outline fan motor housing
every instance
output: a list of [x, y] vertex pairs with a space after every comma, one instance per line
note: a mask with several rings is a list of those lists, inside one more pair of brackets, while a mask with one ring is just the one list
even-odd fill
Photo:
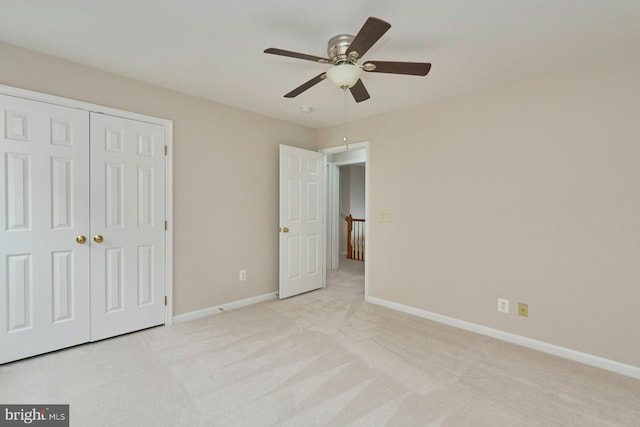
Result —
[[338, 64], [348, 62], [353, 62], [352, 58], [348, 58], [347, 51], [350, 45], [354, 38], [353, 35], [346, 34], [342, 34], [333, 37], [329, 40], [328, 45], [327, 53], [330, 59], [333, 64]]

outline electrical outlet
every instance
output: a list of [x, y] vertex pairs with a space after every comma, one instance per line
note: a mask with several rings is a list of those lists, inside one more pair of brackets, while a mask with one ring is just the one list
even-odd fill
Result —
[[245, 270], [240, 270], [239, 273], [239, 281], [246, 281], [247, 279], [247, 271]]
[[509, 301], [508, 299], [498, 298], [498, 301], [497, 310], [500, 312], [507, 314], [509, 313]]
[[528, 304], [524, 303], [518, 303], [518, 314], [519, 316], [528, 317]]

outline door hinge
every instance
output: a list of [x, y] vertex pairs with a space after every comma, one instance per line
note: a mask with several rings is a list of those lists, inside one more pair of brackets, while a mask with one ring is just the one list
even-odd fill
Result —
[[164, 298], [164, 305], [167, 306], [168, 297], [166, 295]]
[[164, 153], [166, 157], [168, 154], [168, 146], [165, 145], [164, 148]]
[[168, 223], [165, 219], [164, 224], [164, 226], [165, 232], [168, 228]]

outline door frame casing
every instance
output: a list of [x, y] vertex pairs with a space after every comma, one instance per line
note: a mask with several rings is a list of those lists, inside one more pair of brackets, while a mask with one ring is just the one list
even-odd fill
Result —
[[[319, 149], [319, 152], [325, 154], [325, 160], [328, 155], [357, 150], [364, 149], [365, 153], [365, 215], [368, 221], [372, 220], [370, 213], [370, 145], [369, 141], [365, 141], [356, 143], [330, 147]], [[364, 297], [366, 302], [369, 295], [368, 287], [369, 267], [369, 262], [365, 260], [365, 276], [364, 280], [365, 284]], [[325, 197], [325, 203], [327, 207], [329, 203], [329, 199], [332, 195], [330, 190], [333, 185], [329, 181], [326, 186]], [[325, 238], [327, 242], [327, 231], [332, 228], [331, 223], [338, 219], [330, 217], [325, 222], [325, 228], [324, 232]], [[369, 254], [371, 243], [370, 233], [368, 233], [365, 240], [365, 254]], [[329, 267], [328, 262], [325, 262], [325, 271]], [[326, 165], [334, 164], [326, 160]], [[338, 165], [346, 165], [351, 163], [341, 163]], [[325, 250], [325, 258], [328, 259]], [[366, 229], [370, 230], [370, 226]]]
[[173, 324], [173, 209], [173, 132], [173, 120], [165, 119], [146, 115], [113, 108], [44, 93], [0, 84], [0, 94], [72, 108], [83, 110], [89, 112], [98, 113], [160, 125], [165, 128], [165, 144], [167, 148], [167, 154], [165, 158], [165, 219], [167, 223], [167, 229], [165, 235], [165, 294], [167, 298], [167, 303], [165, 309], [165, 325], [169, 326]]
[[[329, 162], [325, 160], [326, 165], [326, 208], [327, 213], [326, 218], [326, 224], [327, 230], [325, 239], [326, 245], [325, 255], [327, 264], [325, 269], [334, 270], [339, 268], [340, 244], [340, 221], [336, 219], [340, 214], [339, 209], [340, 175], [339, 167], [337, 164]], [[325, 159], [328, 158], [325, 154]]]

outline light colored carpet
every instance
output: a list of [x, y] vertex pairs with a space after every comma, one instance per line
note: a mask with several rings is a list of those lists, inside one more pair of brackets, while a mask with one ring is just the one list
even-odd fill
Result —
[[70, 403], [72, 426], [493, 426], [640, 426], [640, 381], [368, 304], [363, 302], [363, 263], [347, 262], [345, 268], [330, 273], [328, 288], [281, 301], [268, 302], [171, 327], [161, 327], [0, 366], [0, 403]]

